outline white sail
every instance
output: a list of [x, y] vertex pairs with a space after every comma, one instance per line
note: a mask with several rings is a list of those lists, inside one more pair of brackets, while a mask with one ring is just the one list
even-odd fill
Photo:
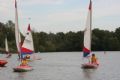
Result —
[[92, 30], [91, 32], [92, 22], [92, 4], [91, 0], [90, 0], [89, 9], [88, 15], [87, 18], [86, 27], [84, 33], [84, 49], [83, 47], [84, 57], [85, 57], [89, 55], [91, 50], [91, 36], [92, 38], [91, 34]]
[[26, 35], [25, 38], [25, 39], [21, 48], [22, 53], [28, 54], [32, 54], [34, 51], [33, 39], [30, 27], [30, 23], [28, 26], [28, 30]]
[[21, 40], [19, 28], [18, 21], [18, 17], [17, 4], [16, 0], [15, 1], [15, 32], [16, 44], [18, 52], [20, 53], [20, 44]]
[[8, 52], [9, 52], [8, 45], [7, 36], [5, 39], [5, 51]]

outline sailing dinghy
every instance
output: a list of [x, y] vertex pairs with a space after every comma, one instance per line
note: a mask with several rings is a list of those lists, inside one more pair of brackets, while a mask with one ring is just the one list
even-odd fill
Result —
[[89, 9], [88, 15], [87, 18], [86, 28], [84, 32], [84, 43], [83, 52], [83, 56], [84, 58], [88, 58], [89, 62], [87, 63], [82, 64], [82, 68], [87, 69], [93, 69], [98, 67], [98, 64], [94, 64], [90, 63], [90, 59], [89, 61], [91, 50], [91, 44], [92, 30], [91, 32], [92, 24], [92, 1], [90, 0]]
[[[16, 20], [15, 25], [15, 34], [16, 38], [15, 36], [16, 40], [16, 45], [18, 50], [19, 56], [21, 62], [19, 63], [22, 63], [22, 58], [23, 60], [21, 50], [21, 46], [20, 33], [18, 23], [18, 15], [17, 8], [17, 4], [16, 0], [15, 1], [15, 20], [16, 18], [15, 22]], [[16, 72], [24, 72], [32, 70], [32, 67], [28, 65], [20, 65], [12, 69]]]

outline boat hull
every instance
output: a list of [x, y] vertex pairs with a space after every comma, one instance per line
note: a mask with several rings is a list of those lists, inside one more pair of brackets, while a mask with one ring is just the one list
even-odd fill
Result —
[[4, 67], [8, 62], [5, 60], [0, 60], [0, 67]]
[[33, 70], [34, 69], [30, 66], [18, 66], [14, 68], [13, 67], [14, 72], [25, 72]]
[[96, 69], [98, 66], [98, 64], [94, 64], [87, 63], [83, 64], [82, 63], [82, 68], [85, 69]]

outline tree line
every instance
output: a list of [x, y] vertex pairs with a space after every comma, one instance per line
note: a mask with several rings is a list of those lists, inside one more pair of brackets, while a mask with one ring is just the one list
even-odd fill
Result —
[[[38, 32], [32, 31], [33, 38], [34, 44], [35, 52], [52, 52], [69, 51], [82, 51], [83, 47], [83, 42], [84, 32], [82, 31], [74, 32], [70, 31], [66, 33], [60, 32], [56, 33], [52, 33]], [[120, 27], [115, 30], [116, 31], [101, 30], [97, 28], [92, 30], [92, 50], [95, 51], [119, 51], [120, 49]], [[17, 48], [16, 50], [15, 32], [15, 25], [11, 20], [9, 21], [8, 22], [4, 24], [5, 23], [0, 22], [0, 51], [3, 51], [5, 48], [5, 37], [7, 37], [8, 41], [8, 45], [11, 52], [16, 52]], [[22, 34], [22, 40], [24, 40], [24, 36]]]

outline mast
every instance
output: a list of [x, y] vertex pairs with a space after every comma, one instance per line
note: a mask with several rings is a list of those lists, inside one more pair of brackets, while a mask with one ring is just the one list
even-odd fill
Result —
[[90, 14], [90, 39], [91, 37], [90, 42], [90, 52], [91, 50], [92, 38], [92, 1], [90, 0], [89, 8]]

